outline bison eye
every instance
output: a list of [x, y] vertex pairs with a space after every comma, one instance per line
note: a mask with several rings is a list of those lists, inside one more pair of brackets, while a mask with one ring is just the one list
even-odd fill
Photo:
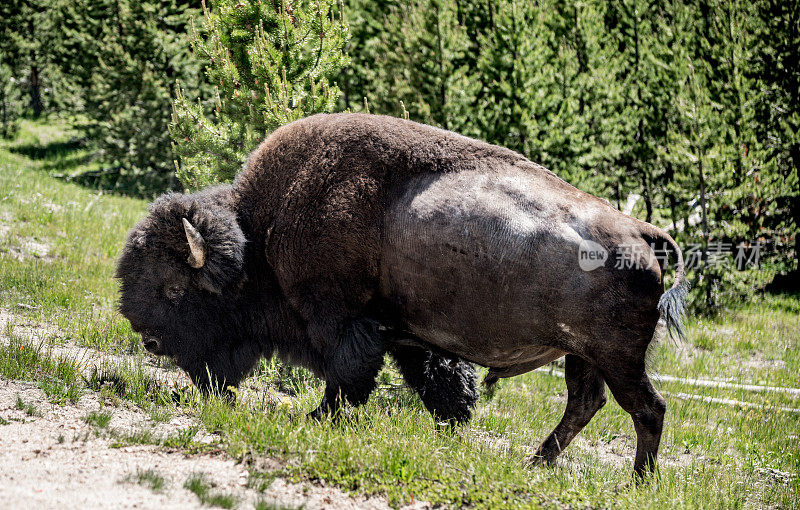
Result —
[[166, 288], [165, 293], [168, 299], [172, 301], [176, 301], [182, 297], [184, 290], [181, 286], [173, 285]]

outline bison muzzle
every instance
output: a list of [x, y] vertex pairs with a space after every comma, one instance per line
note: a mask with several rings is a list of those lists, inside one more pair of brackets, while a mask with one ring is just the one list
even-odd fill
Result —
[[[606, 402], [605, 386], [632, 417], [638, 439], [634, 470], [639, 476], [655, 466], [666, 406], [645, 372], [645, 356], [660, 317], [679, 333], [687, 289], [681, 252], [671, 237], [653, 226], [622, 214], [604, 201], [576, 189], [546, 169], [509, 150], [435, 128], [396, 118], [356, 114], [315, 115], [277, 129], [255, 150], [234, 183], [191, 194], [165, 194], [151, 205], [149, 215], [131, 230], [116, 272], [121, 284], [120, 309], [151, 352], [173, 357], [201, 389], [237, 385], [261, 357], [279, 356], [285, 362], [305, 366], [327, 382], [324, 397], [314, 416], [335, 412], [343, 398], [356, 406], [367, 401], [388, 352], [404, 377], [435, 418], [459, 423], [468, 420], [478, 399], [472, 362], [489, 368], [487, 382], [524, 373], [566, 355], [568, 399], [563, 419], [532, 456], [532, 462], [552, 462]], [[660, 250], [677, 258], [674, 286], [664, 293], [665, 257], [655, 256]]]

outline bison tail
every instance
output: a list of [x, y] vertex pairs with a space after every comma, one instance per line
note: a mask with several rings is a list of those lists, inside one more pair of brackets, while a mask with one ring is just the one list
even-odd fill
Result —
[[689, 289], [689, 284], [684, 280], [677, 283], [665, 292], [660, 299], [658, 305], [658, 309], [666, 323], [668, 332], [671, 338], [675, 333], [680, 338], [685, 341], [685, 335], [681, 323], [685, 315], [686, 299]]
[[674, 255], [676, 260], [676, 265], [675, 278], [672, 287], [665, 292], [661, 297], [658, 303], [657, 307], [662, 317], [666, 323], [668, 333], [672, 339], [674, 334], [677, 334], [679, 338], [685, 341], [685, 335], [681, 324], [686, 312], [686, 299], [690, 289], [690, 285], [686, 278], [684, 261], [682, 253], [674, 239], [670, 236], [662, 231], [655, 229], [657, 233], [656, 239], [667, 244]]

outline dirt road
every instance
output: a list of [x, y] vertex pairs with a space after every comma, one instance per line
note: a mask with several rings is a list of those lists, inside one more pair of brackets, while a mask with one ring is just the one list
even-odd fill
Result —
[[[173, 437], [188, 430], [197, 430], [193, 443], [214, 443], [220, 439], [205, 432], [193, 418], [183, 415], [173, 416], [166, 422], [119, 398], [107, 398], [96, 392], [85, 392], [76, 403], [56, 404], [49, 401], [46, 394], [34, 383], [0, 378], [0, 506], [4, 509], [37, 507], [66, 509], [109, 508], [199, 508], [205, 506], [197, 494], [184, 487], [188, 480], [202, 476], [207, 497], [218, 497], [237, 508], [253, 508], [263, 503], [265, 508], [301, 508], [385, 509], [389, 506], [380, 498], [355, 498], [337, 489], [309, 484], [293, 484], [277, 477], [264, 493], [247, 486], [251, 474], [248, 466], [238, 463], [217, 448], [213, 454], [188, 454], [179, 450], [144, 444], [134, 444], [123, 439], [141, 433], [156, 437]], [[52, 333], [52, 328], [27, 323], [7, 310], [0, 310], [0, 345], [9, 343], [4, 336], [9, 322], [14, 324], [14, 335], [39, 345]], [[106, 354], [79, 346], [62, 343], [48, 346], [50, 354], [77, 359], [86, 370], [120, 356]], [[161, 379], [182, 378], [186, 375], [152, 366], [153, 375]], [[259, 465], [280, 465], [272, 459], [259, 459]]]

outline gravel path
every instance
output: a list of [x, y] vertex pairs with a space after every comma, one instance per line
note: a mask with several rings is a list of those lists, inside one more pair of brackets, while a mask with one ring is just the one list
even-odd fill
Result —
[[[202, 473], [210, 486], [210, 494], [232, 495], [238, 508], [254, 508], [260, 501], [278, 508], [388, 509], [388, 504], [381, 498], [355, 498], [338, 489], [310, 484], [293, 484], [277, 477], [263, 493], [247, 487], [249, 467], [238, 463], [221, 451], [211, 454], [188, 454], [178, 450], [149, 445], [118, 446], [119, 438], [144, 429], [159, 437], [173, 436], [191, 427], [199, 428], [194, 442], [213, 442], [219, 439], [204, 432], [190, 416], [176, 416], [165, 423], [153, 421], [148, 413], [128, 402], [117, 399], [104, 399], [99, 393], [87, 392], [77, 402], [63, 405], [51, 403], [44, 392], [32, 383], [0, 378], [0, 504], [3, 509], [40, 507], [65, 509], [106, 508], [200, 508], [204, 506], [197, 495], [183, 487], [188, 478]], [[16, 316], [6, 310], [0, 310], [0, 343], [7, 343], [6, 323], [15, 323], [14, 334], [37, 344], [53, 332], [42, 326], [19, 323]], [[67, 356], [82, 360], [86, 368], [111, 361], [125, 361], [123, 356], [109, 355], [74, 345], [52, 346], [51, 355]], [[109, 414], [112, 418], [104, 427], [87, 423], [86, 417], [91, 413]], [[163, 479], [163, 487], [155, 491], [140, 475], [144, 471]], [[181, 378], [183, 374], [151, 365], [151, 369], [164, 379]], [[280, 465], [272, 459], [258, 459], [257, 465]], [[419, 502], [414, 508], [426, 508]]]
[[[201, 508], [202, 504], [196, 495], [183, 487], [187, 479], [202, 472], [211, 486], [211, 493], [232, 494], [241, 508], [253, 508], [259, 500], [288, 508], [388, 508], [384, 501], [376, 498], [368, 500], [353, 498], [336, 489], [289, 483], [277, 478], [263, 494], [246, 487], [249, 476], [248, 466], [238, 464], [223, 453], [188, 455], [181, 452], [148, 445], [114, 447], [115, 437], [138, 428], [152, 429], [156, 434], [175, 433], [193, 424], [182, 416], [163, 424], [154, 424], [143, 410], [120, 403], [119, 407], [105, 405], [101, 411], [112, 415], [109, 425], [101, 429], [84, 421], [87, 415], [102, 409], [97, 394], [84, 394], [76, 404], [61, 405], [51, 404], [41, 390], [29, 383], [0, 380], [0, 443], [0, 498], [3, 508], [30, 508], [33, 504], [45, 508]], [[150, 471], [164, 479], [163, 489], [155, 490], [137, 480], [137, 473]], [[25, 409], [19, 409], [18, 400], [24, 404]]]

